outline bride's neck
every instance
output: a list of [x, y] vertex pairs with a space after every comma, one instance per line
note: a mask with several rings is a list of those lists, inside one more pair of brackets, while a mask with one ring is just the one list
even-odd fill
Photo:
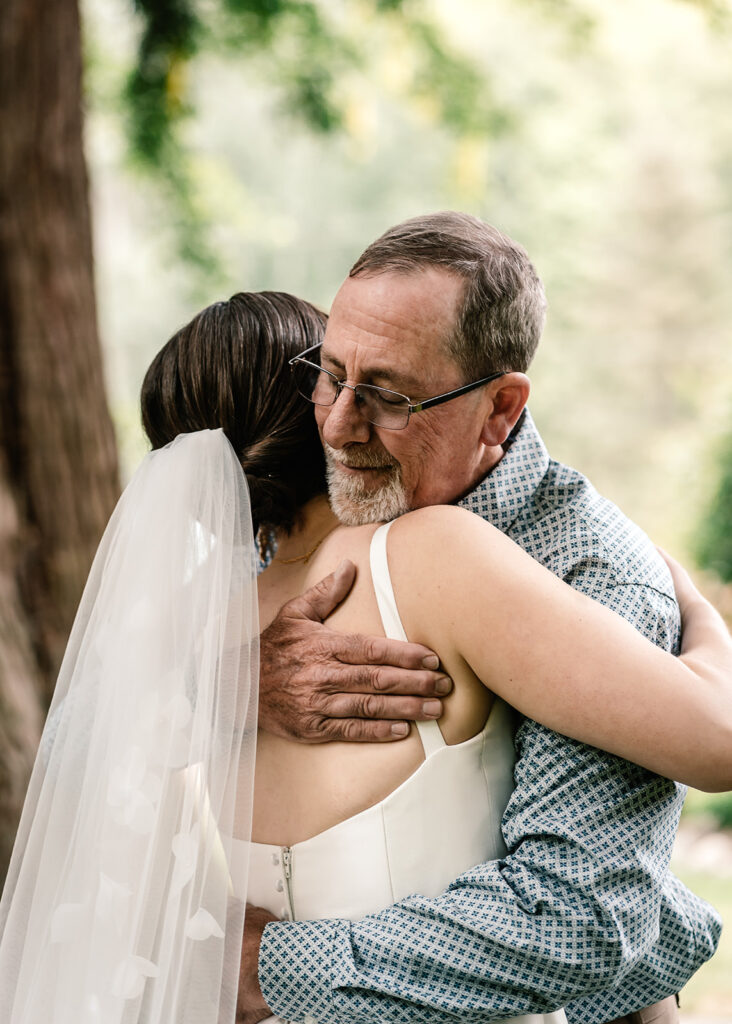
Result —
[[277, 561], [303, 558], [333, 530], [340, 524], [332, 511], [326, 495], [319, 495], [308, 502], [303, 508], [293, 529], [289, 534], [280, 530], [277, 535]]

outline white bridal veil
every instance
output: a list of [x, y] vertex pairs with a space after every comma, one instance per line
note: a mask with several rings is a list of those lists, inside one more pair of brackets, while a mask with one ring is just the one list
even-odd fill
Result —
[[256, 578], [249, 497], [242, 469], [222, 430], [186, 434], [145, 458], [120, 500], [99, 547], [69, 641], [25, 805], [0, 910], [0, 1021], [16, 1024], [227, 1024], [234, 1021], [243, 925], [255, 751], [258, 670]]

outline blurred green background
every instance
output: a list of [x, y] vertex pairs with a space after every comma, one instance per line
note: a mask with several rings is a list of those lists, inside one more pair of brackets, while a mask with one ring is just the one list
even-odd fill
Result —
[[[136, 404], [140, 378], [154, 351], [201, 305], [239, 289], [282, 288], [327, 306], [354, 257], [384, 228], [415, 213], [448, 207], [466, 210], [493, 222], [526, 245], [544, 280], [550, 303], [547, 331], [534, 366], [531, 408], [554, 455], [581, 468], [659, 543], [688, 558], [697, 554], [699, 528], [719, 482], [719, 461], [732, 420], [732, 151], [730, 22], [704, 5], [668, 0], [614, 3], [446, 0], [416, 5], [451, 54], [467, 58], [483, 81], [479, 111], [460, 109], [462, 80], [455, 68], [451, 110], [417, 80], [425, 73], [423, 47], [398, 16], [365, 3], [323, 3], [317, 6], [361, 52], [354, 65], [330, 55], [343, 124], [330, 134], [314, 130], [292, 113], [281, 81], [273, 80], [270, 51], [240, 53], [212, 44], [181, 70], [181, 88], [196, 114], [183, 119], [180, 133], [194, 223], [207, 227], [197, 235], [197, 262], [182, 263], [180, 221], [168, 188], [135, 170], [128, 157], [119, 97], [134, 59], [140, 27], [125, 0], [87, 0], [84, 10], [88, 64], [87, 150], [92, 169], [98, 290], [110, 393], [128, 471], [142, 450]], [[307, 48], [292, 46], [294, 60], [303, 61]], [[201, 268], [210, 253], [217, 265]]]

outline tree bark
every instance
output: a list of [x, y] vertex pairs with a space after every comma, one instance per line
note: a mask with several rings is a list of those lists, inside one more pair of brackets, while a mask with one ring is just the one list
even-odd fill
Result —
[[72, 621], [95, 548], [118, 494], [118, 469], [114, 433], [106, 401], [96, 319], [87, 174], [82, 145], [82, 62], [78, 0], [2, 0], [0, 7], [0, 646], [0, 835], [0, 875], [4, 874], [3, 850], [16, 825], [18, 794], [24, 790], [43, 712], [47, 707]]
[[13, 564], [19, 529], [17, 511], [5, 471], [3, 453], [0, 451], [0, 871], [5, 872], [12, 848], [15, 825], [21, 812], [26, 783], [30, 773], [42, 723], [41, 705], [38, 697], [37, 668], [30, 642], [22, 603], [14, 575], [10, 568]]

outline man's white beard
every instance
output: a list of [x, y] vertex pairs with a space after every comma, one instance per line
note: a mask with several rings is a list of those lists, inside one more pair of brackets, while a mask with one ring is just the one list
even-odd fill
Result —
[[[326, 458], [327, 478], [330, 502], [333, 511], [343, 525], [353, 526], [392, 520], [409, 511], [410, 507], [403, 485], [401, 469], [398, 463], [390, 462], [387, 456], [373, 453], [366, 449], [353, 448], [346, 452], [332, 448], [324, 442], [323, 446]], [[388, 477], [385, 483], [375, 489], [366, 485], [366, 481], [355, 476], [341, 472], [337, 469], [337, 463], [362, 467], [387, 467]]]

